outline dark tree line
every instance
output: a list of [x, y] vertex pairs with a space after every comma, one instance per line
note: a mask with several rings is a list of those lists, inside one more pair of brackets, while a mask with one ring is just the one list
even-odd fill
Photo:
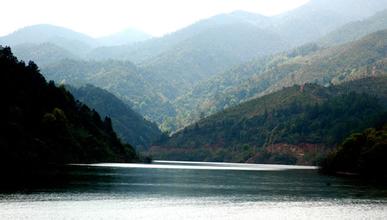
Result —
[[2, 101], [0, 127], [0, 162], [5, 163], [18, 163], [41, 164], [51, 163], [55, 164], [72, 163], [105, 162], [127, 162], [136, 160], [137, 156], [131, 146], [122, 144], [113, 130], [110, 118], [101, 119], [100, 115], [94, 110], [79, 102], [63, 87], [57, 87], [53, 81], [47, 82], [39, 72], [39, 67], [31, 61], [27, 65], [12, 55], [10, 47], [0, 48], [0, 81], [2, 85], [0, 89], [0, 97]]

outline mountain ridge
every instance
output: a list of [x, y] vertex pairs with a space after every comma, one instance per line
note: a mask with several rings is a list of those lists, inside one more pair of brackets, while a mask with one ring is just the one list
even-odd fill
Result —
[[[385, 53], [387, 30], [376, 32], [366, 36], [359, 40], [342, 45], [329, 48], [323, 48], [316, 44], [308, 44], [286, 53], [280, 53], [276, 55], [255, 59], [216, 76], [210, 80], [199, 84], [183, 96], [177, 99], [173, 104], [177, 109], [176, 121], [177, 123], [177, 128], [185, 126], [187, 122], [196, 121], [201, 112], [206, 116], [231, 106], [236, 105], [244, 101], [280, 90], [284, 87], [288, 87], [293, 85], [314, 82], [324, 85], [331, 84], [338, 84], [345, 81], [369, 76], [373, 74], [380, 75], [386, 74], [385, 63], [387, 62]], [[162, 125], [172, 130], [176, 129], [172, 123]]]
[[161, 133], [156, 124], [150, 122], [145, 119], [138, 113], [134, 111], [122, 101], [107, 91], [89, 84], [78, 88], [70, 86], [65, 87], [73, 94], [75, 98], [86, 104], [91, 108], [95, 109], [103, 117], [109, 117], [112, 121], [113, 128], [117, 133], [119, 137], [123, 142], [128, 143], [135, 147], [137, 149], [147, 149], [150, 145], [152, 143], [160, 139], [163, 134]]
[[[250, 161], [259, 163], [274, 162], [289, 162], [293, 164], [297, 162], [311, 164], [317, 162], [319, 157], [323, 155], [333, 146], [339, 142], [348, 134], [367, 128], [378, 121], [387, 108], [386, 101], [387, 93], [384, 85], [387, 81], [387, 76], [374, 78], [367, 78], [349, 82], [339, 86], [325, 87], [314, 84], [308, 84], [300, 86], [293, 86], [249, 101], [202, 119], [154, 145], [149, 152], [155, 159], [176, 159], [180, 157], [188, 160], [242, 162]], [[309, 159], [294, 155], [286, 149], [293, 148], [309, 157]], [[280, 156], [285, 159], [274, 160], [275, 155]], [[289, 155], [282, 155], [287, 151]]]

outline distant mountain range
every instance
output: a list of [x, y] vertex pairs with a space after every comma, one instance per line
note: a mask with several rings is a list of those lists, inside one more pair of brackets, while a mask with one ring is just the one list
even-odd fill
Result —
[[387, 10], [379, 12], [372, 16], [363, 20], [351, 22], [333, 31], [322, 38], [319, 42], [324, 46], [330, 46], [345, 43], [356, 40], [366, 35], [376, 31], [381, 30], [387, 29]]
[[[387, 8], [387, 0], [346, 0], [342, 1], [322, 0], [313, 0], [299, 8], [278, 16], [268, 17], [257, 14], [241, 11], [237, 11], [232, 13], [217, 15], [207, 19], [202, 20], [175, 32], [160, 38], [155, 38], [151, 40], [134, 45], [125, 47], [116, 47], [98, 48], [89, 56], [94, 59], [128, 59], [138, 64], [146, 61], [151, 60], [183, 42], [189, 39], [195, 41], [195, 36], [200, 33], [204, 34], [209, 30], [216, 28], [223, 30], [220, 34], [229, 32], [232, 33], [232, 29], [227, 31], [227, 28], [222, 29], [221, 27], [229, 26], [232, 28], [234, 24], [245, 25], [249, 25], [253, 32], [254, 27], [276, 35], [284, 41], [288, 43], [281, 49], [288, 49], [317, 39], [339, 27], [349, 22], [363, 19], [370, 16], [379, 11]], [[211, 41], [206, 43], [210, 45]], [[259, 43], [264, 43], [260, 40]], [[260, 52], [265, 54], [265, 51]]]
[[[162, 37], [155, 38], [136, 30], [131, 29], [104, 38], [96, 39], [67, 29], [49, 25], [38, 25], [24, 28], [0, 39], [0, 44], [13, 46], [16, 55], [25, 60], [36, 60], [46, 77], [61, 83], [72, 84], [79, 86], [90, 83], [111, 92], [146, 118], [156, 123], [164, 130], [173, 132], [203, 117], [250, 99], [269, 93], [294, 84], [301, 84], [307, 82], [316, 82], [323, 85], [332, 83], [336, 84], [361, 76], [365, 72], [370, 73], [374, 65], [379, 74], [382, 70], [383, 54], [365, 54], [382, 45], [371, 39], [369, 43], [341, 45], [361, 38], [376, 31], [386, 29], [386, 12], [387, 0], [345, 0], [341, 1], [323, 0], [312, 0], [301, 7], [277, 16], [268, 17], [253, 13], [241, 11], [218, 15], [199, 21], [180, 30]], [[333, 56], [338, 60], [347, 59], [341, 63], [327, 58]], [[367, 55], [373, 56], [377, 61], [366, 60]], [[326, 66], [330, 72], [325, 76]], [[377, 47], [361, 49], [373, 45]]]
[[73, 85], [78, 87], [87, 84], [92, 84], [109, 91], [121, 99], [135, 110], [154, 122], [161, 123], [164, 114], [169, 115], [175, 115], [174, 110], [169, 101], [175, 94], [173, 88], [169, 86], [169, 82], [162, 78], [158, 78], [153, 74], [139, 68], [129, 61], [119, 61], [115, 60], [99, 61], [63, 60], [63, 61], [42, 67], [42, 72], [44, 76], [59, 83]]
[[[66, 28], [47, 24], [39, 24], [22, 28], [6, 36], [0, 37], [0, 45], [10, 46], [19, 48], [18, 52], [27, 53], [23, 51], [25, 45], [27, 52], [33, 46], [42, 48], [49, 53], [51, 53], [50, 46], [54, 45], [73, 54], [79, 58], [86, 58], [86, 56], [92, 49], [103, 46], [113, 46], [130, 44], [146, 40], [151, 38], [151, 36], [141, 31], [134, 29], [129, 29], [105, 37], [95, 38], [89, 36]], [[32, 54], [28, 57], [22, 57], [28, 59], [27, 61], [35, 58], [44, 59]], [[48, 49], [43, 47], [48, 46]], [[48, 56], [44, 54], [41, 55]]]
[[329, 48], [322, 48], [315, 44], [308, 44], [285, 53], [280, 53], [273, 56], [257, 59], [243, 64], [198, 85], [184, 96], [178, 98], [173, 104], [177, 110], [176, 125], [163, 124], [173, 130], [184, 126], [193, 121], [198, 120], [200, 115], [207, 116], [255, 97], [270, 93], [295, 84], [301, 84], [311, 82], [318, 83], [321, 85], [338, 84], [347, 81], [372, 75], [385, 75], [387, 72], [386, 65], [387, 53], [386, 55], [387, 35], [387, 30], [374, 33], [363, 38], [357, 41]]
[[[76, 149], [84, 143], [93, 144], [104, 151], [109, 151], [106, 142], [122, 149], [113, 127], [121, 139], [146, 151], [157, 159], [173, 159], [301, 164], [314, 164], [332, 148], [353, 132], [358, 132], [373, 125], [385, 115], [387, 99], [386, 81], [387, 69], [387, 0], [311, 0], [306, 4], [294, 10], [272, 17], [241, 11], [217, 15], [197, 22], [173, 33], [160, 37], [152, 37], [140, 31], [131, 29], [98, 39], [65, 28], [49, 25], [39, 25], [23, 28], [9, 35], [0, 38], [0, 45], [12, 45], [17, 56], [26, 61], [35, 60], [44, 76], [60, 85], [67, 85], [77, 98], [96, 110], [79, 107], [73, 97], [61, 87], [52, 90], [62, 102], [41, 111], [48, 117], [43, 121], [35, 121], [42, 129], [54, 118], [63, 119], [64, 106], [70, 105], [70, 123], [75, 129], [65, 123], [66, 140]], [[12, 121], [8, 124], [13, 132], [20, 132], [19, 127], [12, 127], [21, 114], [18, 106], [10, 108]], [[39, 79], [38, 68], [35, 64], [26, 65], [8, 54], [8, 61], [24, 68], [33, 68]], [[91, 127], [85, 130], [76, 126], [79, 111], [84, 114]], [[37, 146], [45, 146], [46, 137], [38, 136]], [[36, 143], [28, 135], [25, 143]], [[90, 137], [89, 133], [95, 131], [97, 140]], [[172, 136], [166, 136], [155, 125], [167, 132]], [[19, 94], [25, 94], [24, 90], [11, 90]], [[102, 121], [97, 111], [108, 118]], [[126, 153], [135, 155], [129, 146]], [[22, 79], [12, 84], [24, 83]], [[116, 148], [110, 158], [115, 158]], [[54, 85], [51, 81], [45, 87]]]
[[342, 0], [338, 1], [330, 0], [310, 0], [308, 3], [296, 9], [281, 15], [274, 17], [274, 28], [280, 35], [293, 43], [293, 46], [298, 46], [308, 42], [314, 41], [345, 24], [352, 21], [362, 20], [373, 15], [380, 10], [386, 9], [387, 5], [387, 0]]
[[62, 27], [52, 25], [44, 24], [35, 25], [22, 28], [6, 36], [0, 38], [0, 45], [9, 46], [13, 47], [25, 44], [25, 45], [38, 44], [50, 43], [62, 48], [76, 55], [84, 55], [86, 51], [88, 51], [97, 46], [98, 46], [98, 42], [93, 38], [81, 33]]
[[61, 47], [56, 44], [48, 42], [36, 44], [31, 43], [27, 43], [19, 44], [13, 47], [12, 47], [15, 54], [18, 54], [19, 59], [26, 61], [32, 60], [42, 66], [51, 65], [49, 64], [58, 63], [66, 59], [79, 60], [81, 58], [68, 50]]
[[110, 35], [98, 38], [97, 39], [100, 45], [109, 46], [114, 46], [131, 44], [147, 40], [152, 38], [152, 36], [151, 35], [139, 30], [132, 28], [130, 28], [123, 31]]

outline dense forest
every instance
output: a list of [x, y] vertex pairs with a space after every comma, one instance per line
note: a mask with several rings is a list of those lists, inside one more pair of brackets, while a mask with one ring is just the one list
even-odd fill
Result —
[[101, 88], [109, 91], [122, 100], [134, 110], [142, 113], [143, 116], [157, 123], [161, 123], [165, 115], [174, 115], [174, 110], [168, 100], [176, 96], [174, 87], [169, 86], [168, 80], [157, 77], [153, 74], [138, 67], [129, 61], [123, 61], [111, 60], [102, 62], [65, 59], [60, 62], [42, 67], [42, 72], [44, 76], [57, 82], [75, 86], [81, 86], [87, 84], [92, 84]]
[[[268, 163], [315, 164], [329, 148], [334, 146], [350, 133], [360, 131], [373, 125], [383, 119], [386, 105], [380, 101], [386, 100], [385, 83], [379, 83], [380, 79], [362, 79], [361, 82], [351, 82], [345, 85], [325, 88], [314, 84], [308, 84], [301, 86], [294, 86], [266, 96], [250, 101], [211, 116], [181, 130], [170, 138], [159, 143], [160, 147], [153, 147], [150, 152], [155, 158], [168, 159], [183, 158], [193, 160], [247, 162]], [[372, 87], [383, 95], [378, 97], [373, 95], [352, 92], [348, 88], [357, 89], [351, 85], [363, 84], [363, 87]], [[293, 152], [288, 151], [293, 148]]]
[[[100, 161], [103, 150], [110, 160], [120, 161], [135, 157], [132, 148], [123, 146], [118, 139], [131, 144], [158, 159], [222, 161], [266, 163], [315, 164], [326, 154], [353, 132], [360, 132], [384, 119], [387, 106], [387, 52], [386, 0], [344, 0], [340, 1], [312, 0], [302, 6], [274, 17], [242, 11], [220, 14], [199, 21], [179, 30], [161, 37], [153, 37], [135, 30], [128, 30], [102, 38], [94, 38], [69, 29], [51, 25], [36, 25], [20, 29], [0, 39], [0, 44], [11, 45], [15, 54], [22, 60], [32, 60], [38, 64], [44, 77], [68, 88], [75, 98], [62, 86], [57, 87], [54, 82], [31, 81], [41, 91], [55, 91], [42, 96], [27, 91], [28, 96], [17, 96], [17, 89], [24, 91], [24, 87], [7, 88], [3, 91], [14, 91], [7, 100], [19, 100], [23, 103], [10, 104], [4, 115], [9, 114], [6, 125], [11, 127], [2, 140], [8, 146], [11, 142], [7, 138], [23, 134], [19, 141], [23, 142], [22, 146], [37, 146], [39, 152], [48, 152], [44, 160], [49, 161], [58, 157], [63, 161], [83, 161], [88, 154]], [[18, 66], [24, 65], [11, 55], [7, 55]], [[24, 99], [32, 100], [39, 105], [26, 104]], [[24, 67], [30, 68], [38, 70], [35, 64], [31, 63]], [[58, 146], [51, 147], [58, 139], [64, 139]], [[76, 151], [80, 158], [73, 158], [70, 152]], [[30, 156], [34, 150], [28, 149], [25, 154]], [[66, 151], [65, 145], [74, 150]], [[27, 116], [35, 119], [24, 120]], [[57, 151], [62, 153], [51, 156]], [[84, 145], [95, 147], [80, 147]]]
[[377, 126], [374, 128], [370, 128], [360, 133], [354, 133], [347, 137], [333, 152], [329, 153], [325, 159], [321, 161], [321, 170], [323, 173], [334, 174], [359, 174], [364, 177], [368, 177], [387, 180], [387, 175], [386, 171], [387, 163], [387, 118], [384, 118], [384, 121], [379, 121]]
[[[151, 38], [135, 30], [128, 30], [103, 38], [95, 38], [65, 28], [49, 25], [37, 25], [26, 27], [0, 38], [0, 43], [12, 46], [14, 53], [24, 61], [32, 60], [40, 66], [42, 74], [49, 80], [76, 86], [92, 84], [112, 93], [149, 120], [156, 123], [165, 132], [172, 133], [200, 119], [253, 98], [296, 84], [311, 82], [322, 84], [336, 84], [359, 77], [366, 71], [371, 72], [376, 65], [378, 75], [385, 62], [380, 53], [369, 53], [383, 50], [385, 36], [373, 37], [366, 42], [360, 38], [375, 32], [386, 29], [386, 15], [385, 11], [386, 0], [354, 0], [332, 1], [311, 0], [307, 4], [278, 16], [270, 17], [254, 13], [242, 11], [220, 14], [199, 21], [165, 36]], [[351, 44], [355, 39], [361, 42]]]
[[189, 124], [193, 121], [199, 120], [201, 114], [207, 116], [249, 100], [281, 89], [295, 84], [312, 83], [317, 83], [321, 85], [340, 84], [344, 82], [366, 77], [373, 75], [385, 75], [387, 71], [386, 68], [386, 59], [387, 31], [383, 30], [369, 35], [356, 41], [347, 44], [325, 48], [316, 43], [307, 44], [284, 53], [280, 53], [269, 57], [259, 58], [238, 66], [232, 69], [198, 85], [185, 95], [175, 100], [172, 105], [176, 108], [177, 115], [172, 120], [165, 120], [162, 126], [167, 129], [174, 131]]
[[91, 85], [87, 85], [79, 88], [68, 86], [65, 87], [74, 95], [74, 97], [100, 113], [102, 117], [107, 117], [111, 118], [113, 128], [121, 139], [126, 143], [129, 143], [139, 149], [146, 149], [154, 142], [161, 138], [164, 134], [159, 130], [156, 124], [146, 120], [138, 113], [134, 111], [127, 105], [117, 97], [107, 91]]
[[112, 122], [109, 117], [101, 118], [97, 112], [84, 104], [75, 100], [73, 96], [63, 87], [57, 87], [53, 81], [47, 82], [40, 73], [37, 65], [32, 62], [26, 64], [15, 57], [9, 47], [0, 47], [0, 76], [2, 84], [0, 91], [2, 103], [1, 113], [2, 117], [0, 127], [1, 131], [0, 138], [0, 151], [1, 163], [24, 164], [53, 164], [76, 163], [105, 162], [129, 162], [139, 160], [132, 146], [121, 143], [112, 127]]

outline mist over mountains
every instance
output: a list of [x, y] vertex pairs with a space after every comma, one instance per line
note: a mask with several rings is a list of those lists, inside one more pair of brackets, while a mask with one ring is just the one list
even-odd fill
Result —
[[[4, 68], [11, 64], [23, 72], [28, 72], [30, 67], [43, 84], [61, 93], [57, 96], [64, 100], [59, 107], [64, 110], [66, 102], [72, 102], [70, 110], [62, 114], [53, 104], [35, 114], [33, 119], [41, 124], [41, 140], [52, 140], [45, 136], [47, 120], [55, 121], [64, 114], [71, 114], [73, 118], [62, 123], [68, 135], [67, 139], [77, 150], [84, 143], [95, 143], [99, 150], [108, 152], [110, 142], [120, 147], [127, 143], [157, 159], [303, 164], [317, 164], [320, 159], [354, 132], [362, 132], [369, 127], [375, 127], [374, 132], [381, 130], [386, 121], [387, 99], [387, 0], [312, 0], [299, 8], [271, 17], [244, 11], [236, 11], [217, 15], [199, 21], [161, 37], [153, 37], [143, 32], [132, 28], [104, 37], [96, 38], [62, 27], [44, 24], [22, 28], [6, 36], [0, 37], [0, 45], [11, 45], [14, 56], [8, 47], [0, 49], [6, 54]], [[14, 118], [7, 126], [23, 126], [18, 105], [14, 108], [12, 104], [9, 110]], [[134, 159], [140, 159], [132, 148], [121, 148]], [[35, 144], [33, 136], [27, 132], [34, 130], [27, 127], [25, 136], [27, 141]], [[85, 122], [76, 113], [83, 112], [88, 117]], [[97, 142], [91, 137], [93, 132], [100, 136]], [[35, 145], [43, 148], [47, 145], [42, 141]], [[119, 151], [115, 150], [111, 155], [113, 159]], [[30, 59], [38, 64], [31, 63], [25, 65]], [[24, 89], [14, 88], [15, 93]], [[40, 115], [47, 115], [43, 121]], [[28, 105], [27, 110], [35, 111]], [[69, 159], [74, 155], [69, 151]], [[55, 133], [58, 140], [62, 137]]]
[[[377, 66], [384, 62], [384, 55], [377, 55], [377, 61], [361, 66], [348, 65], [347, 71], [355, 69], [358, 73], [339, 73], [342, 69], [333, 70], [328, 78], [321, 68], [315, 68], [315, 77], [310, 77], [308, 66], [318, 65], [333, 66], [337, 64], [320, 62], [320, 60], [343, 50], [355, 51], [356, 44], [340, 46], [341, 44], [353, 41], [379, 30], [386, 29], [386, 0], [331, 1], [327, 0], [313, 0], [298, 8], [276, 16], [269, 17], [249, 12], [239, 11], [213, 16], [161, 37], [153, 37], [138, 30], [130, 29], [102, 38], [95, 38], [64, 28], [51, 25], [36, 25], [20, 29], [11, 34], [0, 38], [0, 44], [12, 46], [15, 55], [26, 61], [33, 60], [40, 66], [43, 75], [56, 82], [79, 86], [90, 84], [98, 86], [112, 93], [147, 119], [157, 123], [163, 130], [173, 132], [193, 123], [203, 117], [256, 97], [275, 91], [287, 86], [309, 82], [315, 82], [323, 85], [342, 82], [357, 74], [374, 64]], [[305, 64], [309, 62], [316, 64]]]

